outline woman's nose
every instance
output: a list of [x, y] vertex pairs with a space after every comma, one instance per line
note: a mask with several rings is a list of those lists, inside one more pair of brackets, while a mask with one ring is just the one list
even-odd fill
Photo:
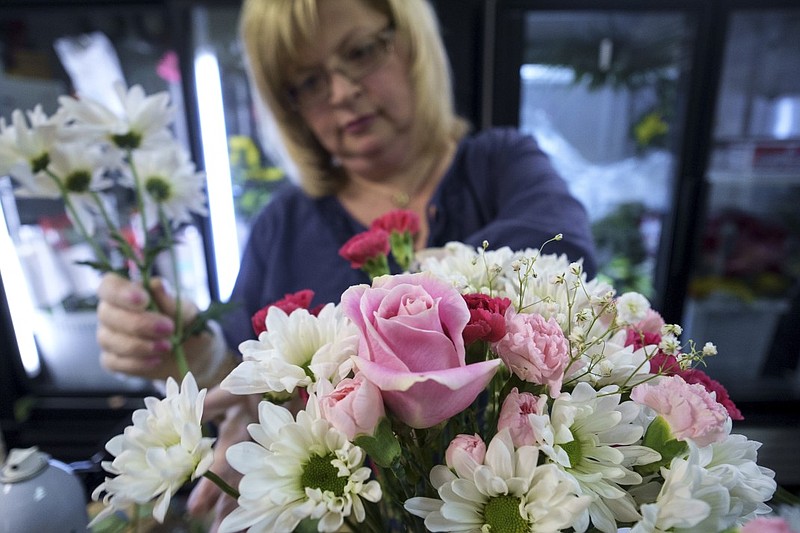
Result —
[[345, 74], [337, 70], [333, 70], [329, 73], [330, 93], [330, 101], [333, 105], [346, 101], [361, 92], [361, 87], [360, 83], [352, 80]]

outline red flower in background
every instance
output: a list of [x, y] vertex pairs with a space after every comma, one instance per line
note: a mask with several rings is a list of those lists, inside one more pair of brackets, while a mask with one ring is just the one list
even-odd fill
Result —
[[388, 255], [390, 250], [389, 233], [382, 229], [372, 229], [358, 234], [348, 240], [339, 250], [339, 255], [350, 262], [352, 268], [362, 268], [368, 261], [377, 257]]
[[689, 384], [698, 383], [704, 386], [707, 391], [712, 392], [716, 394], [716, 401], [725, 407], [732, 420], [743, 420], [744, 418], [742, 414], [731, 399], [727, 391], [723, 385], [717, 381], [709, 377], [706, 373], [698, 369], [694, 368], [680, 371], [676, 374], [682, 377]]
[[394, 231], [401, 233], [408, 231], [412, 236], [419, 232], [419, 219], [416, 213], [412, 211], [399, 209], [391, 211], [376, 219], [372, 223], [370, 229], [379, 229], [390, 233]]
[[[286, 294], [283, 298], [264, 307], [255, 313], [251, 319], [253, 328], [257, 336], [266, 330], [266, 317], [270, 308], [277, 307], [289, 314], [298, 309], [308, 309], [314, 296], [314, 292], [308, 289], [304, 289], [294, 293]], [[322, 307], [321, 305], [309, 311], [312, 315], [317, 316]]]
[[463, 331], [464, 343], [468, 345], [479, 340], [490, 342], [496, 342], [503, 338], [506, 332], [505, 313], [511, 303], [509, 299], [492, 297], [482, 294], [467, 294], [463, 296], [467, 304], [470, 314], [470, 319]]

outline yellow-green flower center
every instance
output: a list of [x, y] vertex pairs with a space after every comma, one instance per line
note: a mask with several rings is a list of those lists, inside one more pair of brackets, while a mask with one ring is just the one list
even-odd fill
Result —
[[91, 173], [85, 170], [77, 170], [66, 176], [64, 185], [67, 191], [74, 193], [83, 193], [88, 190], [91, 180]]
[[569, 458], [571, 467], [574, 468], [582, 462], [583, 458], [583, 453], [581, 441], [576, 438], [574, 440], [569, 442], [560, 444], [561, 448], [566, 452]]
[[165, 179], [160, 176], [156, 176], [155, 175], [147, 178], [145, 182], [145, 189], [147, 192], [155, 202], [160, 203], [166, 202], [172, 195], [172, 185]]
[[311, 456], [308, 461], [304, 466], [301, 478], [301, 484], [305, 487], [315, 489], [319, 489], [324, 492], [329, 491], [338, 496], [343, 495], [348, 479], [345, 475], [342, 477], [338, 476], [338, 470], [331, 462], [336, 458], [332, 452], [325, 456], [315, 455]]
[[140, 146], [142, 139], [142, 135], [134, 131], [130, 131], [125, 134], [113, 135], [111, 137], [112, 142], [120, 149], [135, 149]]
[[484, 524], [489, 527], [490, 533], [527, 533], [530, 529], [530, 523], [521, 515], [520, 510], [521, 499], [513, 496], [500, 496], [490, 498], [483, 510], [484, 520]]
[[32, 158], [30, 162], [33, 173], [37, 173], [42, 171], [46, 169], [50, 162], [49, 153], [45, 152], [34, 158]]

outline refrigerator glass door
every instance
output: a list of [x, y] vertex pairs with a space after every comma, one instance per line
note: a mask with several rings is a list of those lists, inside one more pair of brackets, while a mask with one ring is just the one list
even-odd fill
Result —
[[692, 64], [696, 22], [692, 13], [676, 11], [628, 11], [608, 9], [602, 11], [521, 9], [523, 51], [519, 71], [519, 128], [534, 135], [570, 188], [587, 208], [598, 248], [601, 275], [608, 277], [621, 292], [635, 290], [657, 302], [660, 296], [655, 281], [663, 227], [672, 205], [686, 86]]
[[800, 400], [800, 375], [798, 369], [800, 330], [797, 325], [800, 318], [800, 210], [800, 38], [800, 9], [735, 10], [729, 16], [713, 136], [713, 147], [706, 177], [707, 193], [704, 223], [700, 232], [685, 311], [686, 334], [701, 342], [708, 340], [717, 344], [719, 354], [708, 360], [708, 373], [726, 384], [732, 396], [739, 401]]

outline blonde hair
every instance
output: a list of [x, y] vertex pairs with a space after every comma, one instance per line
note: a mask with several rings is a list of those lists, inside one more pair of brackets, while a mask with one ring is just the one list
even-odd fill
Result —
[[[317, 8], [319, 0], [244, 0], [240, 28], [251, 76], [261, 97], [274, 116], [283, 142], [289, 155], [297, 166], [301, 186], [311, 196], [320, 196], [335, 193], [345, 184], [346, 176], [342, 168], [334, 164], [330, 155], [321, 145], [292, 106], [287, 93], [287, 73], [291, 64], [297, 61], [300, 51], [311, 45], [319, 23]], [[449, 140], [459, 140], [468, 130], [467, 121], [455, 115], [450, 67], [434, 11], [426, 0], [359, 0], [367, 7], [387, 16], [394, 28], [396, 37], [408, 54], [410, 80], [414, 96], [413, 148], [420, 157], [443, 150]]]

